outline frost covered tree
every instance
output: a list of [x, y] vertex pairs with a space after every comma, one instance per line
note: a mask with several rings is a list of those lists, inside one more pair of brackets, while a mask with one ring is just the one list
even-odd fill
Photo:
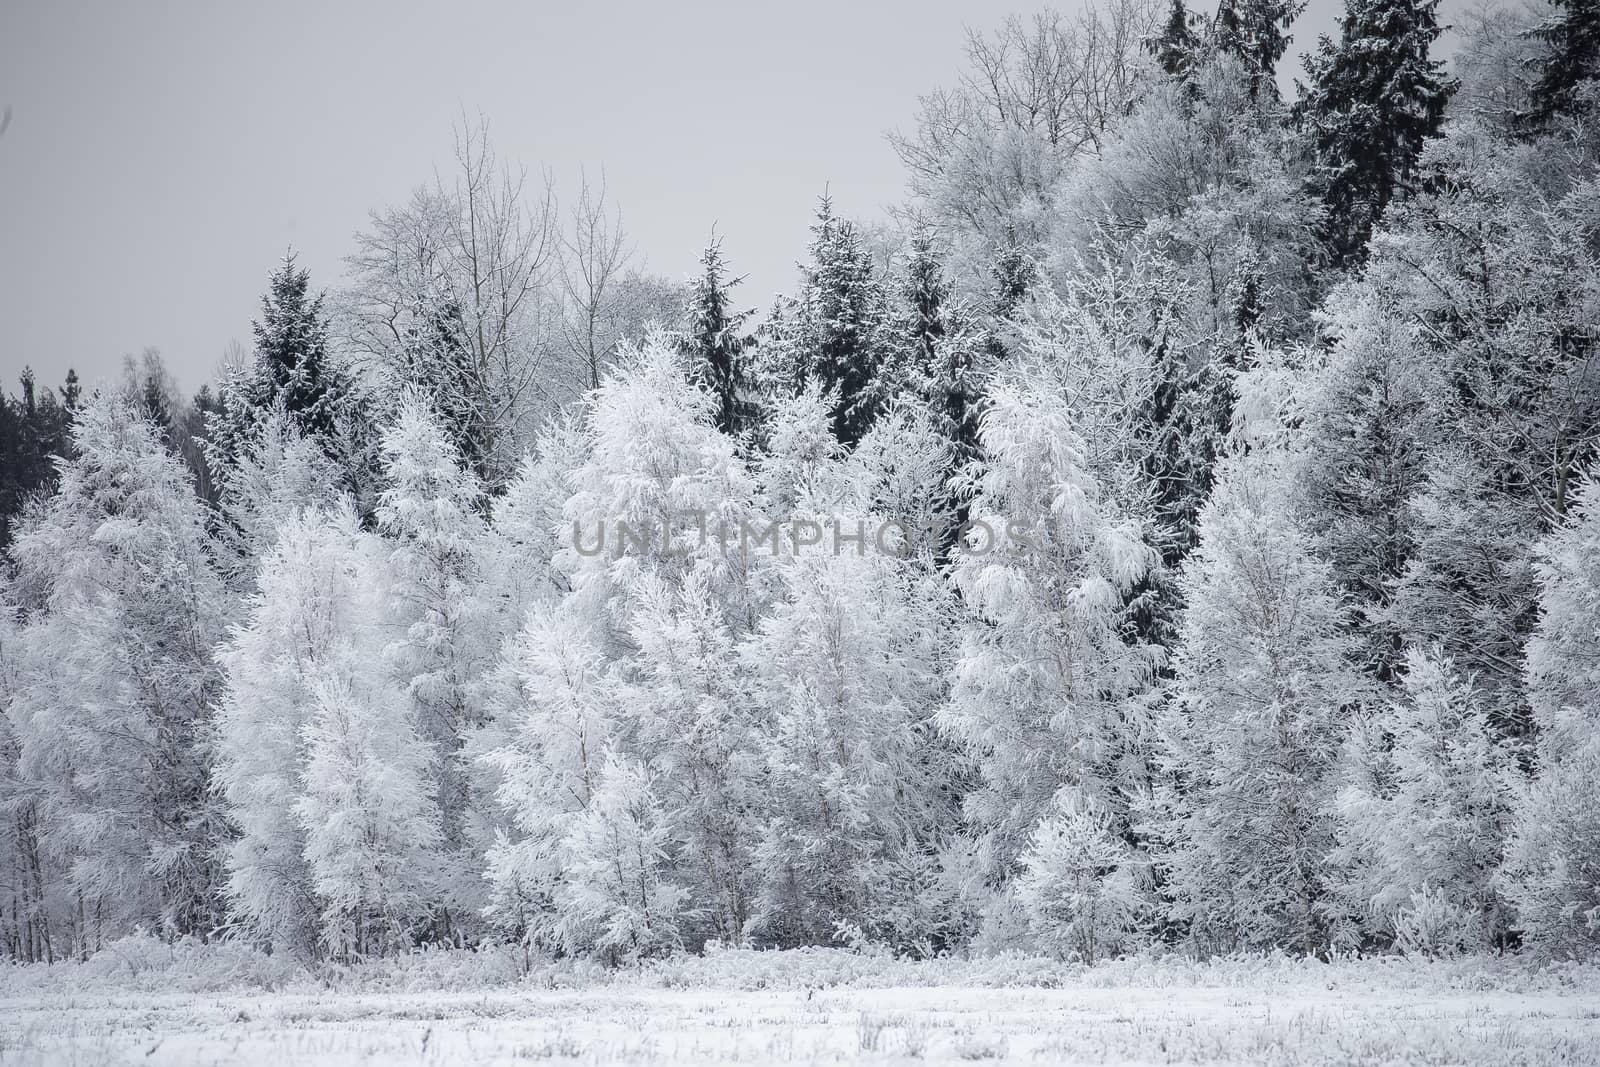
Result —
[[1176, 782], [1165, 835], [1172, 845], [1160, 859], [1172, 917], [1203, 950], [1277, 945], [1311, 953], [1326, 945], [1324, 910], [1330, 892], [1328, 855], [1333, 845], [1335, 769], [1344, 709], [1362, 699], [1358, 680], [1348, 663], [1349, 643], [1343, 632], [1344, 611], [1326, 564], [1316, 559], [1290, 511], [1282, 459], [1265, 452], [1229, 462], [1202, 514], [1200, 545], [1183, 570], [1182, 642], [1174, 663], [1175, 703], [1168, 709], [1163, 761]]
[[1241, 61], [1248, 72], [1251, 96], [1262, 95], [1276, 101], [1278, 97], [1276, 67], [1293, 39], [1287, 31], [1306, 8], [1305, 0], [1221, 0], [1210, 25], [1208, 44], [1211, 49], [1233, 55]]
[[208, 783], [212, 758], [211, 711], [220, 680], [211, 650], [221, 635], [221, 586], [213, 570], [201, 507], [181, 462], [163, 446], [154, 428], [118, 396], [101, 393], [78, 408], [72, 430], [73, 458], [60, 462], [58, 489], [30, 520], [12, 548], [16, 593], [33, 608], [18, 639], [22, 665], [8, 711], [18, 746], [18, 770], [35, 787], [44, 845], [70, 863], [72, 884], [97, 919], [93, 937], [114, 936], [140, 924], [167, 934], [211, 934], [219, 920], [216, 845], [222, 836], [222, 822]]
[[388, 620], [394, 635], [383, 651], [393, 678], [411, 702], [416, 725], [429, 748], [428, 771], [442, 823], [443, 845], [450, 871], [445, 873], [447, 905], [440, 918], [446, 931], [477, 909], [478, 883], [474, 852], [472, 779], [463, 754], [470, 734], [486, 720], [481, 681], [492, 660], [487, 613], [480, 592], [484, 523], [475, 509], [481, 493], [481, 483], [466, 469], [441, 424], [417, 393], [404, 396], [396, 422], [384, 432], [381, 442], [388, 485], [378, 500], [378, 526], [388, 548]]
[[41, 786], [20, 773], [21, 743], [14, 727], [12, 705], [22, 683], [22, 645], [19, 612], [8, 599], [0, 614], [0, 744], [0, 873], [4, 904], [0, 914], [0, 949], [12, 960], [27, 962], [54, 962], [58, 955], [88, 949], [69, 876], [70, 855], [47, 848], [47, 826], [42, 823]]
[[1391, 939], [1406, 951], [1436, 954], [1481, 950], [1505, 930], [1507, 919], [1494, 888], [1510, 813], [1514, 751], [1502, 746], [1479, 689], [1437, 649], [1409, 653], [1400, 692], [1369, 725], [1383, 736], [1363, 750], [1349, 752], [1352, 763], [1338, 796], [1339, 823], [1334, 861], [1343, 882], [1346, 870], [1355, 875], [1338, 889], [1377, 938]]
[[564, 590], [565, 578], [554, 566], [557, 555], [571, 535], [563, 510], [570, 491], [566, 477], [580, 465], [587, 444], [574, 418], [555, 419], [543, 429], [504, 490], [489, 505], [490, 520], [479, 557], [483, 577], [479, 592], [486, 602], [490, 629], [504, 639], [519, 630], [532, 606], [554, 600]]
[[230, 913], [253, 936], [303, 958], [389, 953], [408, 944], [433, 922], [440, 895], [440, 821], [430, 764], [432, 752], [404, 686], [396, 683], [385, 653], [394, 626], [386, 546], [376, 535], [363, 531], [348, 504], [331, 513], [306, 510], [290, 519], [263, 564], [244, 619], [222, 656], [228, 683], [218, 713], [218, 785], [240, 834], [227, 850]]
[[1157, 561], [1137, 516], [1127, 511], [1091, 470], [1089, 451], [1063, 381], [1047, 367], [1035, 365], [1005, 373], [995, 382], [982, 424], [983, 460], [972, 468], [971, 527], [952, 574], [964, 609], [947, 704], [939, 711], [939, 724], [972, 760], [982, 783], [967, 798], [966, 817], [980, 844], [980, 861], [970, 874], [997, 887], [1016, 872], [1018, 858], [1063, 786], [1122, 819], [1129, 795], [1143, 774], [1138, 713], [1131, 699], [1149, 683], [1160, 656], [1133, 637], [1126, 596]]
[[552, 182], [530, 180], [527, 170], [503, 163], [492, 150], [487, 121], [455, 128], [455, 151], [448, 167], [406, 204], [374, 212], [347, 262], [352, 284], [341, 297], [341, 324], [355, 359], [377, 379], [382, 394], [396, 398], [408, 387], [425, 391], [467, 466], [492, 489], [503, 485], [544, 417], [586, 383], [586, 371], [575, 367], [558, 344], [559, 297], [555, 272], [560, 236]]
[[[890, 554], [847, 545], [836, 555], [820, 544], [808, 552], [798, 551], [783, 565], [783, 594], [740, 653], [770, 723], [764, 732], [765, 793], [755, 867], [761, 878], [756, 919], [762, 932], [782, 944], [826, 943], [838, 937], [875, 940], [910, 949], [929, 933], [919, 891], [933, 879], [932, 860], [952, 812], [945, 809], [936, 748], [926, 728], [935, 697], [929, 607], [937, 603], [922, 586], [928, 580]], [[875, 519], [862, 516], [868, 539]]]
[[887, 525], [897, 554], [928, 567], [949, 556], [961, 528], [963, 502], [953, 480], [963, 465], [957, 458], [957, 447], [946, 434], [949, 425], [917, 404], [892, 403], [838, 472], [848, 486], [843, 495], [856, 515], [872, 515]]
[[778, 351], [781, 364], [772, 374], [796, 389], [814, 381], [831, 400], [834, 435], [844, 444], [852, 447], [873, 423], [885, 399], [881, 392], [887, 345], [886, 300], [855, 222], [835, 215], [831, 198], [824, 195], [811, 230], [810, 262], [804, 266], [801, 288], [790, 309]]
[[1012, 16], [987, 36], [973, 30], [966, 35], [964, 68], [955, 83], [919, 97], [914, 132], [891, 134], [891, 142], [906, 169], [916, 203], [962, 246], [956, 269], [963, 285], [978, 284], [991, 258], [1008, 244], [1034, 250], [1049, 228], [1049, 206], [1071, 161], [1096, 151], [1136, 97], [1141, 47], [1158, 23], [1159, 5], [1155, 0], [1111, 0], [1067, 12], [1044, 10], [1030, 17]]
[[[676, 847], [680, 879], [689, 886], [702, 922], [685, 928], [691, 944], [713, 938], [730, 945], [742, 942], [749, 935], [758, 878], [753, 856], [760, 813], [765, 809], [765, 772], [761, 742], [767, 718], [758, 708], [740, 666], [733, 634], [711, 591], [705, 567], [690, 572], [676, 592], [660, 581], [646, 584], [629, 633], [639, 652], [631, 665], [626, 699], [634, 711], [634, 739], [657, 775], [650, 789], [666, 807], [659, 820]], [[625, 766], [619, 773], [635, 774]]]
[[[1365, 659], [1379, 677], [1391, 677], [1404, 646], [1438, 644], [1484, 689], [1498, 728], [1515, 735], [1529, 730], [1518, 663], [1535, 615], [1530, 548], [1568, 508], [1571, 484], [1594, 453], [1600, 421], [1593, 346], [1585, 340], [1586, 307], [1597, 265], [1581, 233], [1595, 191], [1582, 166], [1505, 143], [1477, 122], [1462, 122], [1429, 146], [1428, 164], [1442, 180], [1392, 211], [1389, 228], [1374, 240], [1361, 278], [1329, 299], [1326, 320], [1335, 350], [1310, 391], [1307, 462], [1310, 520], [1342, 583], [1355, 594], [1367, 625]], [[1531, 182], [1540, 184], [1539, 208], [1519, 194]]]
[[1314, 537], [1361, 620], [1357, 630], [1362, 665], [1380, 680], [1391, 680], [1397, 669], [1404, 641], [1390, 610], [1396, 585], [1417, 547], [1412, 503], [1425, 484], [1431, 435], [1426, 416], [1434, 370], [1414, 360], [1414, 327], [1384, 312], [1371, 287], [1364, 283], [1332, 294], [1326, 306], [1335, 331], [1332, 353], [1308, 384], [1307, 461], [1304, 467], [1306, 504], [1316, 515]]
[[325, 947], [320, 934], [320, 906], [305, 853], [306, 830], [296, 813], [309, 758], [306, 734], [314, 713], [316, 680], [329, 670], [338, 643], [362, 625], [358, 539], [353, 517], [347, 512], [330, 519], [317, 510], [306, 510], [287, 517], [274, 544], [263, 555], [254, 593], [247, 599], [240, 625], [218, 655], [227, 679], [217, 710], [217, 764], [215, 780], [238, 836], [226, 846], [226, 894], [232, 919], [253, 937], [302, 959], [318, 956]]
[[502, 776], [496, 796], [512, 821], [487, 854], [491, 898], [485, 915], [505, 932], [532, 947], [550, 951], [572, 947], [565, 938], [569, 926], [561, 910], [567, 857], [564, 839], [569, 825], [592, 803], [615, 731], [617, 678], [582, 622], [569, 611], [535, 610], [506, 657], [516, 703], [499, 711], [505, 722], [505, 741], [483, 757]]
[[430, 750], [400, 690], [387, 675], [377, 650], [361, 641], [336, 640], [325, 668], [311, 681], [309, 717], [302, 730], [306, 751], [301, 792], [293, 808], [305, 834], [304, 856], [320, 909], [322, 941], [336, 958], [390, 953], [408, 944], [413, 930], [429, 919], [437, 893], [439, 818], [429, 774]]
[[1571, 517], [1544, 543], [1539, 566], [1540, 616], [1527, 650], [1527, 680], [1538, 736], [1536, 746], [1536, 778], [1521, 791], [1502, 876], [1505, 894], [1515, 906], [1524, 937], [1540, 955], [1556, 957], [1591, 956], [1600, 944], [1600, 798], [1593, 786], [1600, 771], [1600, 707], [1596, 701], [1596, 678], [1600, 676], [1600, 510], [1600, 492], [1587, 479], [1577, 489]]
[[670, 817], [654, 794], [649, 774], [639, 762], [609, 751], [603, 757], [596, 787], [585, 807], [566, 823], [562, 843], [567, 878], [559, 893], [560, 937], [568, 953], [597, 955], [611, 963], [634, 962], [643, 957], [668, 954], [682, 947], [680, 929], [686, 891], [671, 880], [669, 847], [671, 840]]
[[229, 519], [219, 530], [219, 566], [233, 588], [241, 591], [250, 589], [258, 568], [289, 523], [308, 510], [332, 510], [338, 506], [341, 477], [333, 462], [314, 440], [304, 436], [280, 407], [266, 414], [253, 437], [242, 443], [222, 488], [220, 506]]
[[261, 317], [252, 324], [255, 341], [250, 357], [227, 369], [220, 384], [221, 404], [206, 426], [208, 459], [225, 486], [234, 463], [258, 432], [262, 421], [277, 409], [301, 437], [314, 441], [340, 466], [349, 486], [355, 486], [353, 463], [361, 448], [355, 386], [348, 369], [333, 350], [323, 296], [311, 293], [309, 272], [297, 267], [292, 252], [270, 277], [268, 292], [263, 296]]
[[[739, 551], [755, 488], [736, 455], [735, 442], [713, 426], [714, 398], [690, 380], [685, 357], [659, 335], [626, 356], [592, 396], [566, 452], [571, 465], [547, 483], [563, 491], [552, 577], [559, 599], [537, 606], [503, 662], [499, 719], [485, 761], [499, 777], [495, 794], [511, 822], [491, 852], [491, 919], [535, 948], [611, 956], [621, 943], [601, 947], [569, 912], [579, 898], [566, 869], [565, 834], [595, 796], [604, 750], [638, 763], [664, 813], [659, 829], [667, 835], [662, 868], [694, 901], [674, 923], [673, 940], [742, 939], [750, 910], [746, 858], [752, 837], [748, 817], [757, 752], [742, 683], [731, 670], [733, 643], [754, 624], [761, 596], [750, 554]], [[549, 731], [558, 728], [581, 738], [576, 749]]]
[[[945, 276], [944, 257], [931, 231], [925, 225], [914, 231], [901, 289], [901, 307], [895, 325], [898, 342], [895, 394], [909, 387], [922, 401], [947, 445], [946, 480], [977, 456], [979, 417], [990, 367], [989, 336], [967, 306], [955, 297]], [[949, 526], [951, 535], [964, 512], [963, 503], [954, 493], [947, 493], [946, 506], [956, 521]]]
[[1195, 32], [1196, 18], [1190, 13], [1182, 0], [1170, 0], [1167, 17], [1159, 33], [1147, 41], [1146, 48], [1164, 72], [1170, 77], [1181, 82], [1186, 82], [1200, 46], [1199, 36]]
[[733, 441], [712, 425], [713, 398], [691, 381], [684, 357], [661, 334], [654, 334], [639, 349], [630, 349], [589, 400], [584, 416], [584, 455], [566, 477], [563, 542], [555, 563], [571, 586], [572, 609], [602, 621], [618, 639], [624, 636], [632, 608], [630, 593], [645, 575], [655, 575], [674, 585], [697, 566], [708, 565], [711, 589], [737, 631], [752, 623], [755, 557], [738, 551], [742, 522], [749, 519], [753, 487]]

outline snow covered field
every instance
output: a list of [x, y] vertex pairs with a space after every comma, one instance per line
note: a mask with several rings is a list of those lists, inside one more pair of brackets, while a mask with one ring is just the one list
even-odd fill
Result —
[[1600, 970], [1592, 966], [1535, 971], [1499, 961], [1417, 964], [1394, 960], [1330, 965], [1287, 960], [1124, 962], [1091, 968], [1020, 959], [913, 964], [866, 958], [839, 951], [776, 953], [727, 952], [617, 974], [574, 968], [518, 976], [511, 956], [444, 954], [312, 976], [238, 950], [168, 948], [131, 940], [86, 963], [0, 971], [0, 1064], [271, 1064], [277, 1067], [354, 1063], [491, 1064], [555, 1061], [590, 1063], [963, 1063], [1600, 1064]]

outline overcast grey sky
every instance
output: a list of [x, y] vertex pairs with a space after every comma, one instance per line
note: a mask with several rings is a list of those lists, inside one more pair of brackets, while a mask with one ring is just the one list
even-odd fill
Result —
[[[292, 245], [320, 287], [336, 286], [351, 236], [372, 208], [400, 201], [449, 156], [452, 123], [464, 109], [487, 114], [500, 156], [552, 169], [563, 190], [603, 165], [626, 226], [653, 271], [677, 278], [689, 273], [715, 222], [735, 269], [749, 273], [743, 302], [766, 308], [774, 291], [790, 288], [816, 197], [828, 184], [841, 212], [871, 218], [902, 195], [903, 177], [883, 132], [910, 124], [917, 94], [951, 80], [959, 66], [963, 24], [986, 29], [1003, 19], [1009, 6], [957, 0], [694, 0], [421, 4], [399, 0], [90, 3], [79, 0], [0, 0], [0, 104], [14, 110], [0, 145], [0, 371], [9, 389], [24, 363], [52, 385], [73, 365], [88, 382], [114, 374], [123, 354], [155, 345], [188, 390], [209, 376], [231, 339], [246, 341], [267, 274]], [[1296, 56], [1332, 25], [1341, 0], [1317, 0], [1296, 30]]]

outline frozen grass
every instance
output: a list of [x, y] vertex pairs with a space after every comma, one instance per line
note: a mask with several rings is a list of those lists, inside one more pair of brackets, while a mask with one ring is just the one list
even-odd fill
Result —
[[781, 953], [725, 952], [614, 974], [579, 967], [549, 968], [521, 977], [513, 954], [429, 953], [391, 963], [306, 973], [237, 947], [170, 946], [130, 938], [86, 963], [0, 970], [0, 1064], [270, 1064], [276, 1067], [353, 1063], [506, 1064], [545, 1061], [591, 1063], [943, 1063], [1600, 1064], [1600, 971], [1591, 966], [1536, 969], [1505, 959], [1427, 963], [1387, 960], [1327, 964], [1272, 958], [1197, 962], [1144, 959], [1084, 968], [1022, 958], [911, 963], [825, 950]]

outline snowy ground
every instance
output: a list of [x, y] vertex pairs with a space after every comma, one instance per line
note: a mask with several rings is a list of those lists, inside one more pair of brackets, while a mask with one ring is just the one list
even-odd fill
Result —
[[573, 971], [506, 976], [494, 964], [441, 958], [397, 969], [304, 975], [228, 960], [163, 962], [137, 951], [126, 959], [0, 972], [0, 1064], [270, 1064], [276, 1067], [353, 1063], [443, 1065], [561, 1061], [585, 1063], [951, 1063], [1600, 1064], [1600, 971], [1590, 967], [1536, 972], [1503, 962], [1433, 964], [1236, 961], [1206, 966], [1183, 962], [1125, 963], [1090, 970], [1026, 960], [920, 964], [866, 960], [841, 953], [723, 954], [619, 976]]

